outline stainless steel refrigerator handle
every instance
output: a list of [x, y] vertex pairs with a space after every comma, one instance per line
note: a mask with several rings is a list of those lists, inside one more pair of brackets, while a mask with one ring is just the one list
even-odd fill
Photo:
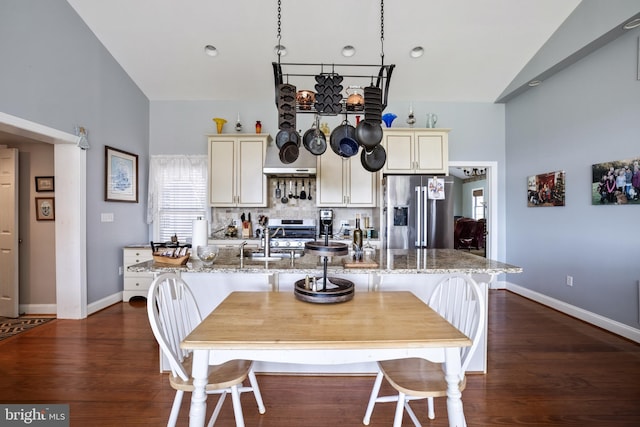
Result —
[[416, 231], [416, 236], [415, 247], [421, 247], [422, 228], [423, 224], [422, 213], [422, 202], [421, 198], [422, 192], [421, 194], [422, 187], [416, 185], [415, 189], [416, 197], [416, 215], [415, 219]]
[[422, 190], [422, 199], [424, 216], [422, 219], [424, 230], [422, 240], [422, 247], [428, 247], [429, 238], [429, 227], [428, 223], [429, 219], [427, 216], [429, 199], [428, 201], [428, 187], [423, 185]]

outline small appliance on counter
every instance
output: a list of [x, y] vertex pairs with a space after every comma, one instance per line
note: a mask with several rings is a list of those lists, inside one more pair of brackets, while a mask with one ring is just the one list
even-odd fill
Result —
[[324, 238], [327, 234], [331, 238], [333, 235], [333, 227], [334, 213], [332, 209], [320, 209], [319, 214], [319, 236]]

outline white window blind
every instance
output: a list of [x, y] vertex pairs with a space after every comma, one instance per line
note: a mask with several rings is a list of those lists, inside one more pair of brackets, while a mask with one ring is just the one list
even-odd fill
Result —
[[177, 235], [180, 242], [191, 241], [193, 221], [199, 217], [208, 218], [207, 209], [207, 155], [196, 155], [190, 156], [180, 155], [178, 156], [151, 156], [149, 174], [149, 189], [147, 223], [153, 224], [153, 240], [160, 242], [169, 241], [173, 235]]
[[485, 210], [484, 193], [484, 189], [480, 188], [481, 189], [472, 189], [472, 196], [473, 200], [472, 201], [474, 209], [473, 215], [474, 219], [478, 220], [484, 218]]

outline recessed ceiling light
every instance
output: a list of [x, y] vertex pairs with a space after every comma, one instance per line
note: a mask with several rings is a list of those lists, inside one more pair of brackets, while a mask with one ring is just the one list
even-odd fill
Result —
[[204, 49], [205, 53], [209, 56], [210, 56], [214, 57], [218, 55], [218, 50], [212, 45], [206, 45]]
[[274, 53], [277, 55], [284, 56], [287, 54], [287, 50], [285, 46], [279, 44], [274, 47]]
[[541, 81], [539, 80], [533, 80], [528, 83], [528, 86], [533, 87], [537, 86], [541, 84]]
[[355, 55], [356, 51], [356, 50], [353, 46], [349, 45], [347, 45], [342, 48], [342, 55], [345, 57], [351, 57]]
[[623, 27], [623, 29], [628, 30], [640, 27], [640, 18], [637, 18], [626, 23]]
[[424, 51], [423, 47], [419, 46], [417, 46], [410, 50], [410, 56], [413, 58], [418, 58], [424, 55]]

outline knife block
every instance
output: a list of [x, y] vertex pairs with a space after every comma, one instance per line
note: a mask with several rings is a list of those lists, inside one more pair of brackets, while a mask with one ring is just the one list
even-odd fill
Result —
[[242, 224], [242, 228], [241, 237], [244, 238], [249, 238], [253, 237], [252, 229], [252, 225], [250, 222], [246, 221]]

